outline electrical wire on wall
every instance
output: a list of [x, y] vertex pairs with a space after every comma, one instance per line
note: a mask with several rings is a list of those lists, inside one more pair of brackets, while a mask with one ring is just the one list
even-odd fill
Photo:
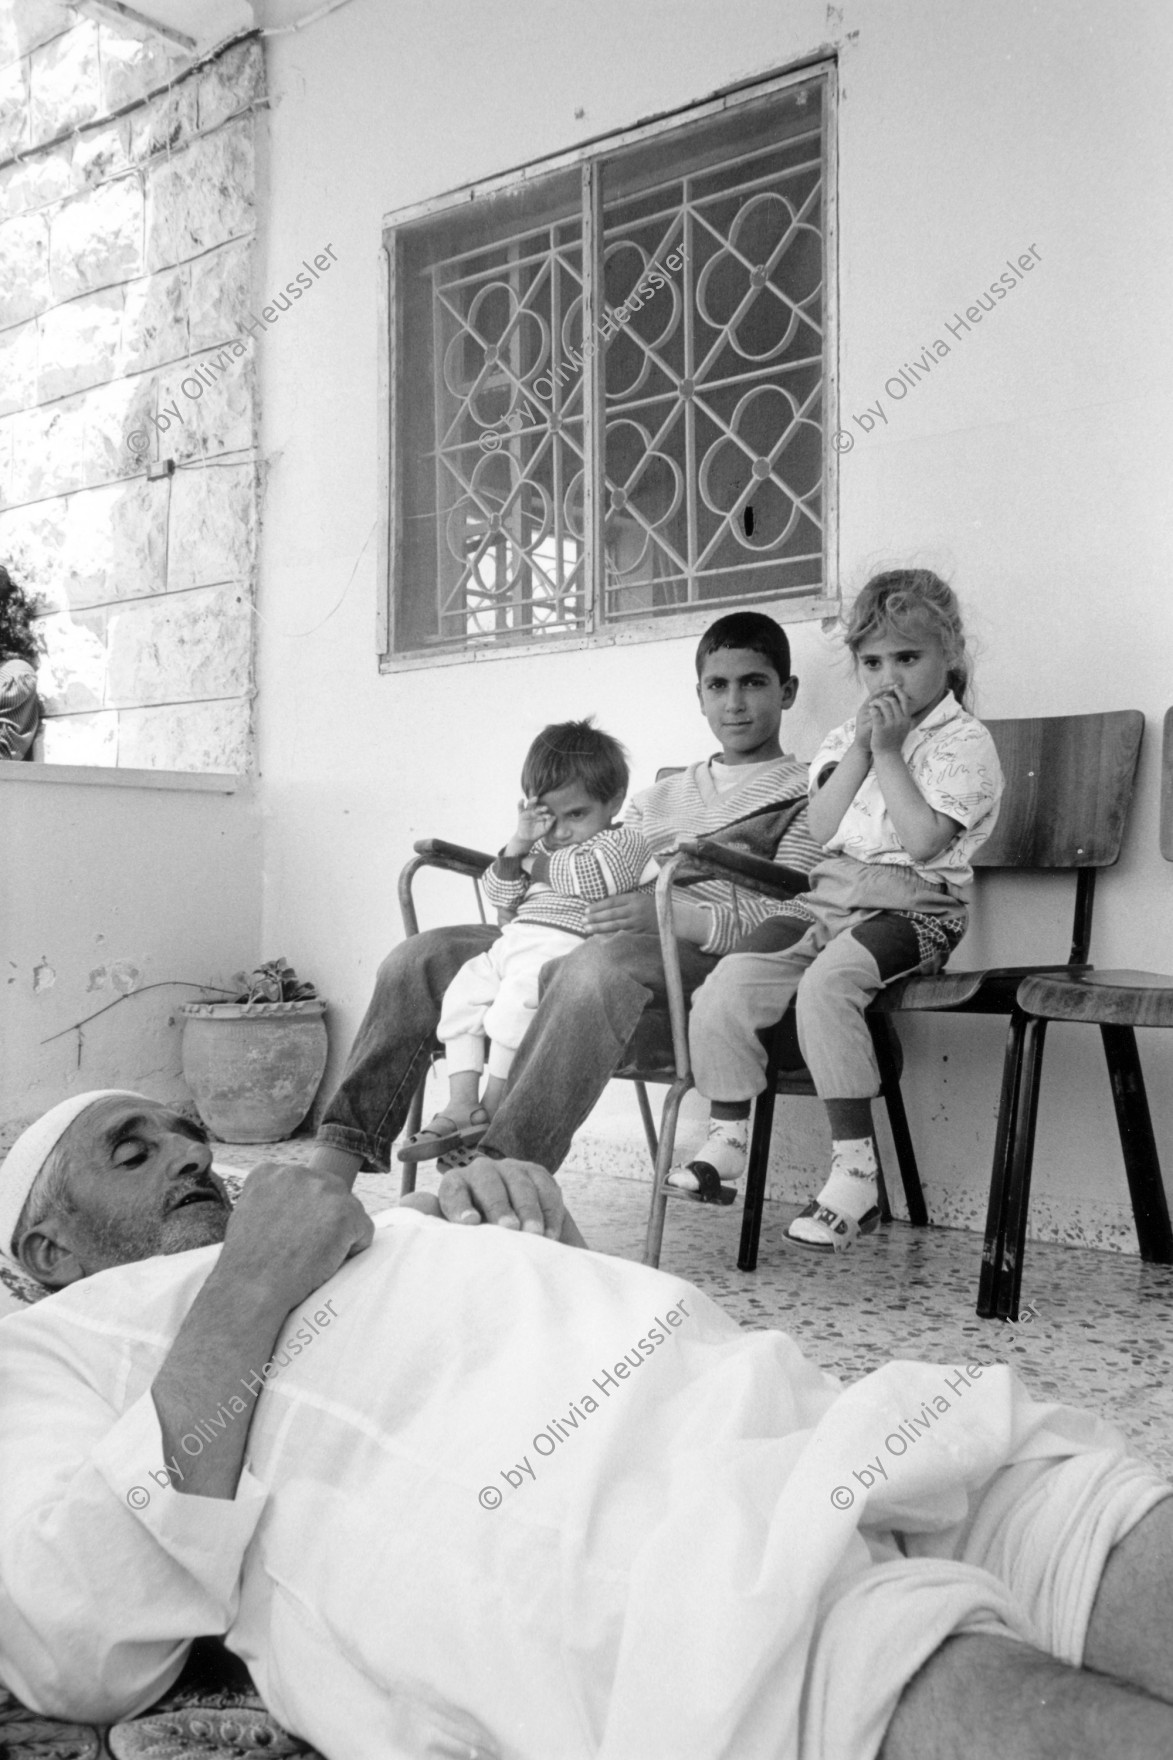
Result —
[[237, 992], [206, 984], [181, 980], [163, 980], [129, 990], [94, 1012], [41, 1041], [40, 1045], [46, 1045], [82, 1027], [122, 1003], [151, 990], [164, 987], [188, 987], [211, 992], [224, 997], [235, 998]]
[[335, 615], [347, 597], [363, 557], [377, 528], [378, 520], [377, 515], [356, 558], [343, 590], [331, 608], [319, 622], [304, 630], [297, 631], [282, 629], [263, 614], [254, 602], [252, 608], [255, 616], [275, 634], [287, 639], [302, 639], [316, 633]]
[[353, 0], [328, 0], [327, 4], [320, 6], [298, 19], [287, 25], [257, 28], [255, 27], [247, 32], [231, 32], [209, 49], [201, 53], [200, 61], [214, 57], [227, 47], [244, 36], [277, 37], [299, 32], [323, 18], [347, 5], [351, 4]]
[[283, 35], [299, 31], [346, 5], [351, 3], [351, 0], [327, 0], [327, 3], [288, 25], [261, 29], [261, 35], [266, 37]]

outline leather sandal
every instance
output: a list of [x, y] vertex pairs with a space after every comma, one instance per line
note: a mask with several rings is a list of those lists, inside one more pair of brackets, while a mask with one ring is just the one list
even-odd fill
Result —
[[469, 1166], [478, 1159], [486, 1158], [496, 1160], [505, 1159], [502, 1153], [491, 1148], [486, 1149], [473, 1145], [459, 1147], [443, 1154], [437, 1161], [437, 1169], [441, 1174]]
[[[730, 1205], [736, 1201], [737, 1187], [723, 1184], [715, 1168], [709, 1162], [694, 1160], [669, 1172], [665, 1182], [665, 1187], [669, 1194], [705, 1204]], [[697, 1182], [697, 1190], [692, 1190], [674, 1183], [673, 1174], [689, 1172]]]
[[[831, 1207], [812, 1199], [793, 1221], [783, 1237], [789, 1244], [803, 1249], [820, 1253], [844, 1253], [850, 1248], [858, 1237], [874, 1232], [880, 1220], [880, 1209], [874, 1206], [857, 1220]], [[826, 1239], [816, 1242], [792, 1235], [793, 1222], [811, 1219], [826, 1231]]]
[[[488, 1129], [491, 1120], [480, 1106], [474, 1108], [470, 1124], [462, 1127], [442, 1112], [435, 1115], [428, 1127], [422, 1129], [407, 1140], [399, 1150], [397, 1158], [402, 1163], [415, 1163], [436, 1158], [456, 1149], [475, 1146]], [[437, 1125], [449, 1128], [437, 1130]]]

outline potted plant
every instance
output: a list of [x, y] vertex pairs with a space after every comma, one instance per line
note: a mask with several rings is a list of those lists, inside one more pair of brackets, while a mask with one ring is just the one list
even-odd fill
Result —
[[241, 992], [230, 1002], [183, 1004], [182, 1068], [203, 1123], [214, 1136], [228, 1143], [276, 1142], [288, 1138], [307, 1116], [324, 1073], [327, 1057], [325, 1005], [312, 983], [301, 980], [284, 959], [277, 959], [235, 976]]

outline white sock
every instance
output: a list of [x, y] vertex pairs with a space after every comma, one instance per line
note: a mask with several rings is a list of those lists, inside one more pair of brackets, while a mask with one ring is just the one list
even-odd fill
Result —
[[837, 1140], [832, 1144], [832, 1164], [829, 1178], [818, 1195], [817, 1202], [857, 1221], [869, 1210], [875, 1207], [878, 1200], [877, 1165], [873, 1138]]
[[[734, 1183], [743, 1176], [748, 1156], [749, 1121], [748, 1117], [737, 1119], [711, 1119], [707, 1138], [690, 1159], [712, 1166], [723, 1183]], [[672, 1169], [668, 1182], [684, 1190], [699, 1190], [699, 1182], [691, 1172], [687, 1164]]]

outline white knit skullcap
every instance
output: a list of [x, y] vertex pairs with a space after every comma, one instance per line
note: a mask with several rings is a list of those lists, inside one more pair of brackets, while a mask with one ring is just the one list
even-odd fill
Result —
[[115, 1096], [142, 1100], [143, 1096], [126, 1090], [95, 1090], [72, 1096], [52, 1108], [32, 1124], [17, 1138], [0, 1166], [0, 1254], [13, 1262], [13, 1236], [22, 1211], [34, 1183], [53, 1150], [69, 1127], [79, 1115], [99, 1100]]

